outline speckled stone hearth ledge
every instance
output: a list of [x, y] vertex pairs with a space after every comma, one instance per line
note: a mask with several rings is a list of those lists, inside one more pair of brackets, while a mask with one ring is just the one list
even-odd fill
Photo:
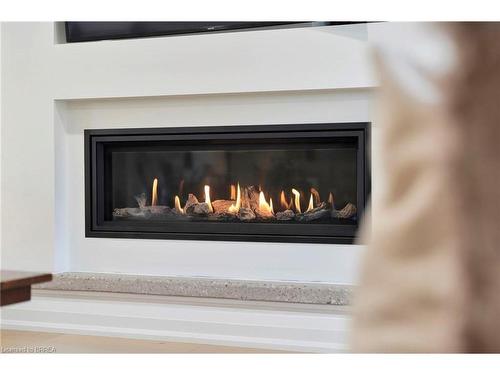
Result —
[[352, 291], [351, 286], [312, 282], [308, 283], [288, 281], [262, 281], [226, 279], [175, 277], [151, 276], [120, 274], [92, 273], [68, 272], [55, 275], [52, 282], [37, 285], [36, 289], [75, 291], [109, 292], [191, 297], [218, 298], [245, 300], [317, 304], [344, 305], [349, 305]]

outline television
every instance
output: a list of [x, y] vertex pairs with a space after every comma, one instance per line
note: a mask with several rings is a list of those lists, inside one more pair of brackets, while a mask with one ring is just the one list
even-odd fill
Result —
[[223, 31], [228, 30], [245, 29], [280, 26], [298, 24], [309, 24], [306, 22], [65, 22], [66, 38], [68, 43], [105, 40], [112, 39], [119, 39], [136, 38], [182, 34]]
[[264, 22], [214, 21], [212, 22], [65, 22], [66, 37], [67, 43], [95, 41], [114, 39], [142, 38], [147, 37], [175, 35], [195, 33], [217, 32], [261, 28], [280, 28], [321, 26], [332, 25], [342, 25], [358, 23], [367, 23], [360, 21], [345, 21], [341, 22], [335, 21], [298, 21], [278, 22], [270, 21]]

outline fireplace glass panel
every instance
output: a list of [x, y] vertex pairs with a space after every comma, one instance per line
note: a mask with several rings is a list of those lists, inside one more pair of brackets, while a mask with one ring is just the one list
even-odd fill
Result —
[[[357, 194], [356, 165], [357, 149], [355, 140], [347, 138], [336, 138], [334, 142], [306, 140], [271, 141], [263, 140], [257, 145], [252, 142], [201, 143], [191, 142], [142, 142], [122, 143], [105, 147], [105, 174], [108, 178], [105, 185], [105, 220], [174, 221], [191, 221], [267, 223], [279, 224], [284, 223], [304, 224], [321, 223], [351, 224], [356, 218]], [[346, 206], [352, 207], [351, 212], [343, 215], [339, 211]], [[251, 210], [239, 212], [245, 206]]]

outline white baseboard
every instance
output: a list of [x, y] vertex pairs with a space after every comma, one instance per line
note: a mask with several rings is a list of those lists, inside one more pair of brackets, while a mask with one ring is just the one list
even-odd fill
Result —
[[32, 301], [2, 308], [1, 325], [3, 329], [26, 330], [147, 339], [294, 351], [303, 352], [343, 352], [347, 350], [346, 345], [349, 321], [349, 317], [344, 309], [334, 306], [192, 298], [109, 293], [45, 291], [39, 290], [33, 292]]

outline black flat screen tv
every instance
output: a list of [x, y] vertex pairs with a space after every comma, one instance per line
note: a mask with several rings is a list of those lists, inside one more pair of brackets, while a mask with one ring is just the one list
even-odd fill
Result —
[[65, 22], [67, 42], [80, 42], [116, 39], [136, 38], [180, 34], [208, 32], [276, 26], [298, 24], [308, 22], [293, 22], [288, 22]]
[[313, 21], [299, 21], [277, 22], [272, 21], [262, 22], [215, 21], [211, 22], [65, 22], [66, 36], [67, 43], [118, 39], [141, 38], [148, 37], [174, 35], [196, 33], [215, 32], [261, 28], [277, 28], [322, 26], [329, 25], [341, 25], [357, 23], [366, 23], [362, 21], [323, 21], [319, 22]]

